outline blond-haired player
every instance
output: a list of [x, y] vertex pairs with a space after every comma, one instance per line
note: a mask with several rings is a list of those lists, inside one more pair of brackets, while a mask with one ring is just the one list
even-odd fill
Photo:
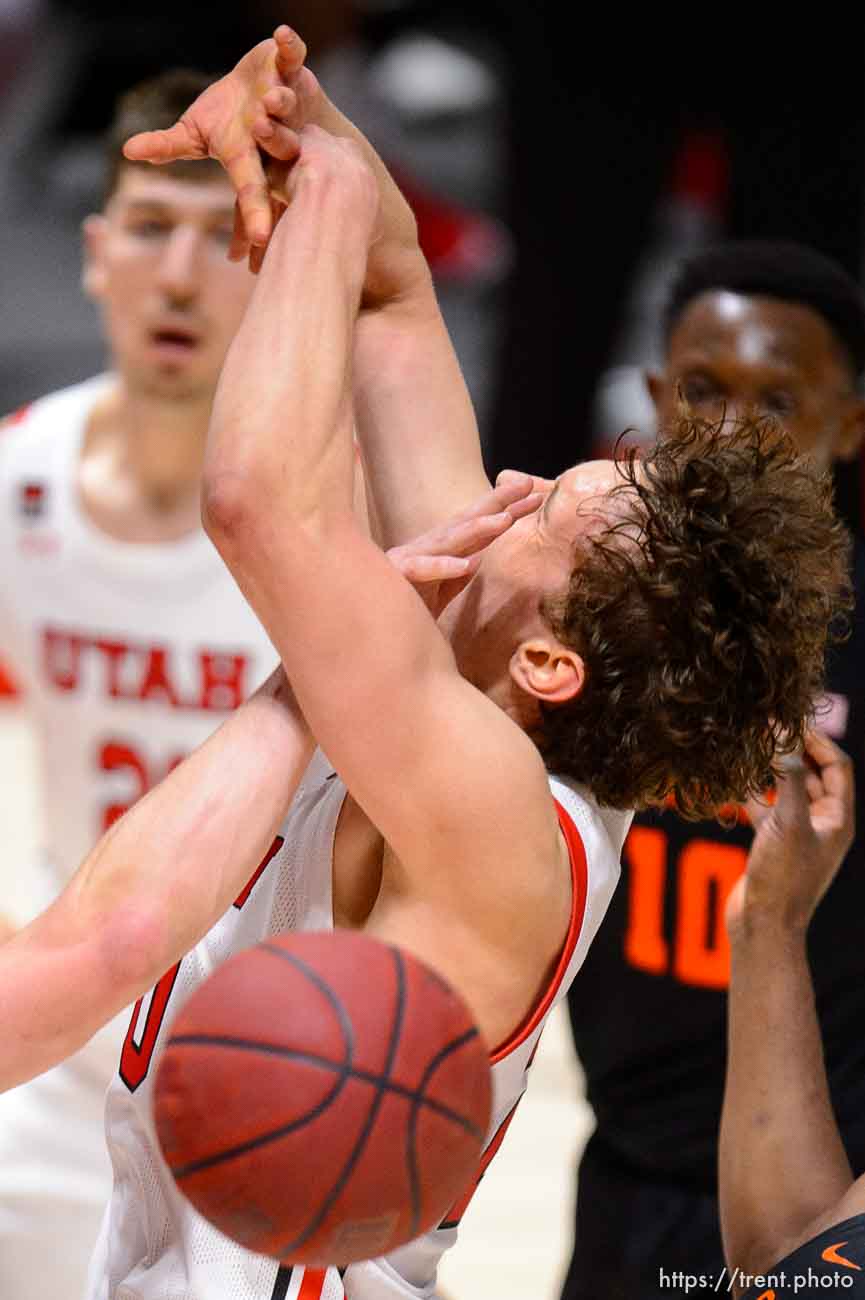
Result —
[[[131, 130], [168, 123], [209, 81], [198, 73], [168, 73], [130, 90], [120, 103], [107, 144], [105, 204], [85, 221], [84, 287], [101, 311], [111, 370], [33, 402], [0, 429], [0, 646], [22, 684], [36, 731], [41, 769], [42, 829], [40, 860], [28, 867], [22, 893], [39, 907], [48, 904], [109, 825], [208, 735], [261, 682], [276, 662], [270, 643], [200, 526], [199, 486], [206, 428], [220, 366], [251, 292], [254, 277], [224, 256], [231, 237], [233, 193], [219, 167], [178, 164], [159, 173], [123, 159], [120, 146]], [[104, 1093], [113, 1072], [128, 1018], [120, 1018], [59, 1070], [0, 1099], [0, 1294], [27, 1300], [80, 1291], [111, 1180], [103, 1124]], [[20, 922], [28, 913], [12, 899], [0, 899], [0, 912]]]

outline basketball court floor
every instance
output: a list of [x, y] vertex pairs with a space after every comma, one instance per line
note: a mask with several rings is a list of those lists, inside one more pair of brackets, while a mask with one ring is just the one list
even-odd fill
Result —
[[[568, 1248], [573, 1201], [573, 1168], [591, 1127], [591, 1115], [584, 1100], [582, 1080], [573, 1055], [566, 1018], [560, 1008], [549, 1022], [533, 1065], [531, 1083], [501, 1149], [484, 1178], [463, 1220], [462, 1238], [440, 1269], [441, 1288], [450, 1300], [556, 1300]], [[39, 808], [35, 782], [35, 751], [32, 733], [21, 706], [4, 701], [0, 705], [0, 907], [21, 923], [33, 912], [25, 865], [33, 857], [38, 831]]]

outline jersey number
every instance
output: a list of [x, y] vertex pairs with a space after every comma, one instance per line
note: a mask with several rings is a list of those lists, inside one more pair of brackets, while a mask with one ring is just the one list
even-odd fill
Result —
[[[624, 943], [626, 961], [637, 968], [654, 975], [671, 974], [684, 984], [723, 990], [729, 985], [730, 951], [724, 921], [724, 908], [730, 892], [744, 870], [748, 852], [740, 846], [696, 838], [685, 845], [671, 864], [668, 836], [661, 828], [634, 826], [625, 844], [629, 875], [627, 906], [628, 916]], [[671, 867], [675, 878], [675, 920], [672, 941], [668, 940], [665, 925], [665, 900]]]
[[[130, 1092], [134, 1092], [147, 1076], [155, 1047], [163, 1022], [170, 998], [178, 976], [181, 963], [177, 962], [159, 981], [150, 994], [139, 999], [134, 1006], [129, 1027], [122, 1047], [119, 1072], [122, 1080]], [[283, 837], [277, 836], [258, 868], [234, 903], [234, 908], [242, 909], [259, 878], [283, 844]], [[149, 998], [149, 1004], [140, 1032], [138, 1026], [144, 1004]]]
[[101, 745], [98, 755], [99, 769], [104, 772], [120, 772], [128, 774], [131, 784], [131, 796], [123, 803], [112, 801], [103, 806], [101, 820], [101, 832], [105, 831], [112, 825], [139, 799], [183, 761], [185, 756], [181, 754], [174, 756], [160, 772], [152, 772], [145, 756], [129, 744], [116, 740], [109, 740]]

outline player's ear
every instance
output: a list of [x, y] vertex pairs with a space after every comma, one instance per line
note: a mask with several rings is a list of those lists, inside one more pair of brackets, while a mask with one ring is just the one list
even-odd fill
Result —
[[855, 459], [865, 439], [865, 398], [857, 396], [848, 400], [835, 453], [837, 458], [844, 461], [849, 461]]
[[85, 294], [97, 301], [102, 295], [105, 287], [104, 250], [107, 233], [107, 223], [103, 214], [89, 214], [82, 223], [83, 250], [82, 284]]
[[585, 683], [585, 666], [581, 656], [554, 638], [535, 638], [521, 643], [513, 653], [509, 667], [511, 677], [520, 688], [540, 701], [548, 703], [563, 703], [578, 696]]

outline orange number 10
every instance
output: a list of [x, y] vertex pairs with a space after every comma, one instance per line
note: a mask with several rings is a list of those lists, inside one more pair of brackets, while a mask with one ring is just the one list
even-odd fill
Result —
[[639, 826], [631, 830], [625, 849], [629, 873], [628, 892], [628, 917], [624, 943], [625, 959], [633, 966], [655, 975], [671, 974], [684, 984], [719, 989], [729, 986], [729, 946], [723, 919], [726, 899], [744, 869], [747, 856], [745, 848], [697, 838], [686, 845], [675, 859], [675, 901], [672, 946], [668, 940], [665, 925], [665, 903], [670, 865], [668, 837], [662, 829]]

